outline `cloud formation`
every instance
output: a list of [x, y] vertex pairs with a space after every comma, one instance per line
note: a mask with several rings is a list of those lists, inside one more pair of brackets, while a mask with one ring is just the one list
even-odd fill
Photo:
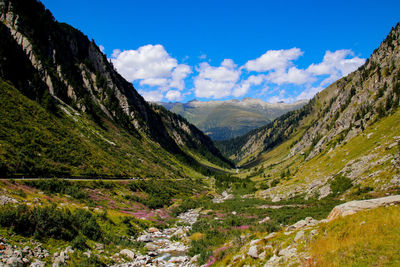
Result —
[[271, 70], [285, 69], [292, 64], [292, 61], [298, 59], [304, 53], [298, 48], [295, 47], [287, 50], [270, 50], [258, 58], [253, 60], [249, 60], [243, 67], [249, 71], [264, 72]]
[[211, 66], [206, 62], [201, 63], [195, 70], [199, 73], [194, 79], [194, 89], [196, 97], [213, 98], [221, 98], [226, 97], [231, 95], [232, 88], [236, 85], [236, 83], [239, 79], [240, 75], [240, 71], [231, 59], [225, 59], [219, 67], [215, 67]]
[[[122, 51], [118, 49], [115, 49], [111, 57], [112, 62], [120, 74], [126, 79], [131, 82], [135, 81], [139, 81], [140, 85], [146, 85], [154, 87], [158, 87], [163, 91], [173, 88], [180, 90], [183, 90], [185, 86], [184, 79], [192, 72], [191, 67], [185, 64], [178, 64], [177, 60], [169, 55], [163, 46], [158, 44], [159, 45], [148, 45], [140, 47], [136, 50], [128, 50]], [[151, 93], [144, 94], [153, 99], [155, 94], [152, 90]], [[161, 94], [157, 94], [158, 99]], [[150, 100], [146, 97], [147, 100]]]
[[357, 57], [347, 58], [351, 56], [354, 56], [354, 52], [350, 50], [338, 50], [334, 52], [326, 51], [322, 62], [318, 64], [311, 64], [307, 69], [308, 72], [317, 75], [328, 75], [330, 76], [320, 83], [322, 86], [333, 82], [341, 77], [345, 76], [357, 69], [361, 65], [365, 63], [365, 59]]
[[[322, 61], [318, 63], [314, 63], [305, 68], [299, 68], [294, 62], [305, 53], [301, 49], [294, 47], [290, 49], [269, 50], [259, 57], [248, 61], [240, 67], [231, 59], [224, 59], [220, 65], [213, 66], [208, 62], [202, 62], [193, 68], [186, 64], [179, 64], [177, 59], [171, 57], [162, 45], [146, 45], [134, 50], [123, 50], [115, 49], [112, 54], [111, 59], [118, 72], [130, 82], [136, 81], [143, 87], [139, 91], [147, 101], [181, 101], [185, 96], [193, 94], [199, 98], [219, 99], [230, 97], [241, 97], [253, 93], [260, 95], [266, 95], [270, 101], [293, 101], [311, 98], [329, 84], [353, 71], [365, 62], [365, 59], [355, 56], [352, 50], [326, 51]], [[203, 60], [207, 57], [203, 54], [199, 58]], [[186, 87], [189, 81], [190, 87]]]

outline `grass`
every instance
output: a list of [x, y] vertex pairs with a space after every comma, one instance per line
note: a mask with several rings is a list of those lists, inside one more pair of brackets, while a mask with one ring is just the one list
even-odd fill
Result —
[[392, 207], [383, 207], [372, 210], [362, 212], [336, 220], [321, 227], [320, 234], [311, 246], [311, 253], [313, 258], [318, 266], [400, 266], [400, 256], [399, 252], [400, 246], [400, 229], [399, 225], [400, 217], [400, 206], [394, 206]]

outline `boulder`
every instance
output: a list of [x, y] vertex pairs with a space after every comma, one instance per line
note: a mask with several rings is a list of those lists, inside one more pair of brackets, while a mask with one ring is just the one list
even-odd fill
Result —
[[277, 202], [281, 201], [281, 197], [277, 196], [274, 197], [274, 199], [273, 197], [271, 201], [273, 202]]
[[362, 210], [377, 208], [377, 207], [390, 205], [393, 204], [400, 204], [400, 195], [390, 196], [381, 198], [365, 200], [353, 201], [348, 202], [337, 206], [333, 208], [326, 220], [331, 221], [337, 218], [342, 217], [356, 213]]
[[13, 267], [22, 267], [23, 265], [23, 263], [21, 259], [14, 256], [9, 258], [8, 258], [6, 263], [7, 263], [8, 266]]
[[137, 241], [142, 242], [151, 242], [152, 240], [152, 236], [150, 235], [145, 234], [140, 236], [137, 238]]
[[270, 217], [266, 216], [268, 217], [266, 217], [258, 222], [260, 224], [266, 223], [267, 222], [271, 220]]
[[41, 261], [37, 259], [32, 263], [31, 262], [30, 267], [43, 267], [45, 266], [45, 262]]
[[132, 251], [128, 249], [124, 249], [120, 251], [119, 254], [128, 257], [126, 258], [134, 259], [135, 257], [135, 253]]
[[247, 254], [248, 255], [254, 258], [258, 258], [259, 257], [257, 247], [256, 245], [252, 246], [251, 246], [248, 251]]
[[10, 203], [14, 204], [19, 202], [15, 199], [5, 195], [0, 195], [0, 205], [4, 205]]
[[300, 241], [298, 240], [304, 239], [304, 231], [300, 230], [302, 231], [298, 231], [294, 239], [295, 242]]
[[157, 228], [153, 227], [152, 227], [148, 229], [148, 232], [151, 233], [159, 232], [159, 230]]

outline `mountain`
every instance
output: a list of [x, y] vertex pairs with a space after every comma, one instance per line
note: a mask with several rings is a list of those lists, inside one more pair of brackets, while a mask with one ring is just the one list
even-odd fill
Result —
[[318, 94], [299, 110], [289, 112], [263, 127], [252, 131], [245, 135], [234, 139], [217, 143], [219, 148], [245, 169], [250, 169], [249, 176], [261, 182], [266, 190], [259, 192], [262, 196], [278, 199], [302, 195], [308, 197], [316, 195], [320, 198], [325, 197], [335, 191], [346, 196], [363, 192], [380, 192], [394, 189], [399, 183], [399, 150], [400, 112], [399, 108], [400, 92], [400, 24], [397, 24], [368, 60], [357, 70], [334, 83]]
[[215, 147], [211, 140], [183, 118], [149, 104], [138, 94], [134, 87], [117, 73], [112, 65], [94, 42], [88, 40], [87, 36], [67, 24], [57, 22], [49, 11], [38, 1], [0, 0], [0, 67], [1, 91], [0, 162], [1, 176], [25, 175], [30, 176], [129, 176], [186, 177], [199, 172], [206, 173], [218, 166], [228, 168], [233, 166]]
[[182, 116], [195, 125], [214, 140], [224, 140], [243, 135], [252, 130], [260, 127], [289, 111], [296, 110], [306, 104], [306, 101], [299, 101], [291, 104], [281, 103], [269, 103], [265, 102], [260, 99], [248, 98], [242, 100], [212, 101], [202, 101], [194, 100], [187, 103], [181, 103], [177, 102], [173, 103], [162, 102], [158, 103], [173, 112]]

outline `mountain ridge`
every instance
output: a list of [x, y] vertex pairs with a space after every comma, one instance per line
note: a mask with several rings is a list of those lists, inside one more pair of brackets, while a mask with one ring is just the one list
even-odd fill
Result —
[[[91, 121], [95, 122], [101, 131], [114, 128], [121, 128], [133, 138], [158, 145], [172, 156], [178, 158], [181, 163], [205, 171], [204, 166], [184, 152], [186, 143], [177, 144], [175, 137], [169, 134], [176, 129], [167, 129], [167, 126], [177, 126], [177, 124], [165, 124], [161, 116], [167, 116], [167, 113], [158, 113], [137, 93], [132, 84], [122, 78], [93, 41], [89, 41], [84, 34], [65, 23], [58, 23], [47, 9], [39, 1], [26, 1], [26, 2], [2, 0], [0, 4], [0, 29], [2, 33], [0, 70], [1, 78], [10, 82], [25, 95], [44, 106], [48, 111], [59, 117], [67, 116], [74, 121], [72, 114], [85, 117], [86, 122]], [[190, 144], [192, 152], [207, 160], [210, 160], [229, 168], [232, 164], [223, 157], [206, 136], [197, 134], [197, 141]], [[213, 153], [205, 153], [208, 146]]]
[[235, 99], [222, 101], [216, 100], [206, 101], [192, 100], [186, 103], [174, 102], [157, 102], [161, 105], [171, 111], [184, 117], [189, 121], [194, 124], [216, 141], [238, 136], [246, 133], [251, 130], [266, 124], [271, 120], [289, 111], [297, 109], [304, 105], [307, 101], [303, 100], [292, 103], [269, 103], [260, 99], [247, 97], [241, 100]]

